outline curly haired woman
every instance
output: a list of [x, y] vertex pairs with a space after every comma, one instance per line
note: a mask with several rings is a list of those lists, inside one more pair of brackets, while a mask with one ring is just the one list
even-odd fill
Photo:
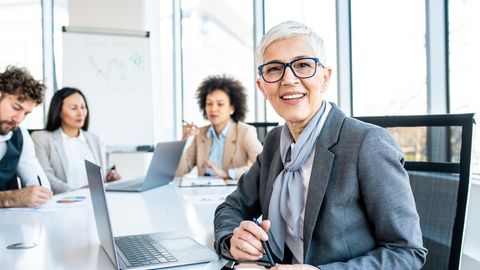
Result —
[[184, 175], [197, 166], [199, 176], [217, 176], [226, 179], [238, 179], [251, 166], [262, 149], [262, 145], [258, 140], [255, 128], [243, 122], [246, 116], [247, 106], [245, 88], [239, 81], [225, 75], [208, 76], [200, 85], [197, 90], [196, 97], [204, 116], [211, 124], [200, 128], [191, 123], [183, 126], [183, 140], [191, 136], [195, 136], [192, 143], [184, 154], [177, 170], [177, 176]]

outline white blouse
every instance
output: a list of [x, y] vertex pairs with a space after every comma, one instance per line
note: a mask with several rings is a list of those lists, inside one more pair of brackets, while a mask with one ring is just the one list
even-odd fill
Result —
[[94, 158], [91, 150], [88, 144], [84, 135], [83, 130], [80, 130], [79, 136], [75, 137], [71, 137], [63, 132], [64, 131], [60, 128], [64, 148], [67, 158], [66, 165], [67, 163], [66, 172], [67, 178], [67, 182], [70, 187], [74, 189], [80, 188], [88, 185], [88, 180], [87, 178], [84, 160], [88, 160], [94, 163], [99, 163]]

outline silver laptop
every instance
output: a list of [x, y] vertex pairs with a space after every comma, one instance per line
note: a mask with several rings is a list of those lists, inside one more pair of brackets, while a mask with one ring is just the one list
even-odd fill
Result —
[[107, 185], [106, 188], [107, 191], [117, 191], [140, 192], [168, 184], [173, 179], [181, 157], [185, 143], [185, 141], [174, 141], [172, 142], [163, 142], [156, 145], [146, 176], [138, 179], [127, 181], [121, 181]]
[[179, 233], [159, 233], [113, 237], [104, 187], [101, 174], [101, 168], [95, 164], [85, 160], [87, 175], [97, 229], [98, 235], [101, 245], [116, 268], [117, 269], [146, 269], [161, 268], [207, 262], [217, 260], [218, 256], [214, 252], [200, 244], [191, 238]]

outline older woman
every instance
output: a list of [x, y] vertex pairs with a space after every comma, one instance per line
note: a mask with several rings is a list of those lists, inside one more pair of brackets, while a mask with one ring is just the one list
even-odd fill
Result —
[[209, 76], [202, 82], [197, 90], [197, 99], [204, 116], [212, 124], [199, 128], [192, 123], [184, 125], [183, 134], [184, 140], [193, 135], [195, 138], [183, 157], [177, 170], [177, 175], [181, 176], [189, 172], [196, 166], [198, 167], [198, 175], [203, 176], [207, 175], [233, 179], [238, 179], [251, 165], [262, 149], [262, 145], [258, 140], [255, 128], [242, 122], [245, 118], [247, 110], [245, 89], [239, 81], [223, 75], [223, 76]]
[[[307, 26], [294, 22], [286, 22], [272, 28], [262, 39], [257, 47], [258, 78], [257, 83], [260, 90], [286, 124], [273, 130], [267, 135], [263, 150], [249, 171], [242, 176], [236, 190], [217, 208], [215, 216], [215, 246], [218, 252], [226, 257], [237, 260], [260, 260], [264, 252], [261, 241], [268, 241], [273, 251], [274, 269], [420, 269], [425, 261], [427, 251], [423, 247], [418, 215], [407, 175], [402, 165], [403, 159], [400, 149], [390, 134], [384, 129], [347, 117], [337, 106], [321, 99], [329, 84], [331, 68], [326, 65], [323, 41]], [[259, 227], [252, 220], [260, 216], [263, 220]]]
[[[88, 185], [85, 169], [84, 160], [86, 159], [100, 165], [106, 170], [105, 152], [99, 138], [94, 134], [87, 131], [89, 122], [88, 104], [85, 97], [81, 91], [75, 88], [66, 87], [57, 91], [52, 98], [49, 109], [46, 127], [46, 131], [37, 131], [32, 133], [32, 138], [34, 142], [36, 154], [51, 184], [54, 193], [60, 193], [80, 188]], [[107, 171], [106, 178], [107, 181], [112, 181], [120, 179], [120, 175], [113, 169]]]

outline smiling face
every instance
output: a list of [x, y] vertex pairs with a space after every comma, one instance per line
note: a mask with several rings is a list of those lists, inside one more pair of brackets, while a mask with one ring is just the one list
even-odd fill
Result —
[[86, 117], [88, 112], [86, 106], [85, 101], [81, 95], [77, 93], [75, 93], [63, 99], [63, 102], [60, 116], [61, 118], [61, 125], [65, 131], [65, 129], [80, 129], [84, 126]]
[[[300, 133], [320, 107], [322, 103], [322, 95], [326, 90], [330, 79], [331, 69], [328, 67], [322, 68], [319, 64], [315, 76], [305, 79], [300, 79], [295, 76], [290, 68], [286, 68], [284, 76], [280, 81], [273, 83], [267, 83], [261, 78], [257, 78], [257, 84], [260, 90], [278, 114], [285, 120], [291, 131]], [[295, 36], [289, 38], [278, 40], [270, 44], [265, 50], [263, 57], [263, 63], [268, 63], [273, 61], [277, 61], [287, 63], [300, 58], [309, 57], [318, 57], [303, 36]]]
[[226, 125], [230, 119], [234, 111], [234, 107], [231, 103], [229, 96], [224, 91], [219, 89], [220, 90], [215, 90], [206, 96], [206, 103], [205, 109], [207, 118], [215, 128], [217, 131], [221, 131]]
[[33, 109], [37, 105], [35, 101], [28, 99], [23, 100], [19, 100], [17, 96], [4, 93], [0, 93], [0, 135], [4, 135], [18, 127], [18, 126]]

